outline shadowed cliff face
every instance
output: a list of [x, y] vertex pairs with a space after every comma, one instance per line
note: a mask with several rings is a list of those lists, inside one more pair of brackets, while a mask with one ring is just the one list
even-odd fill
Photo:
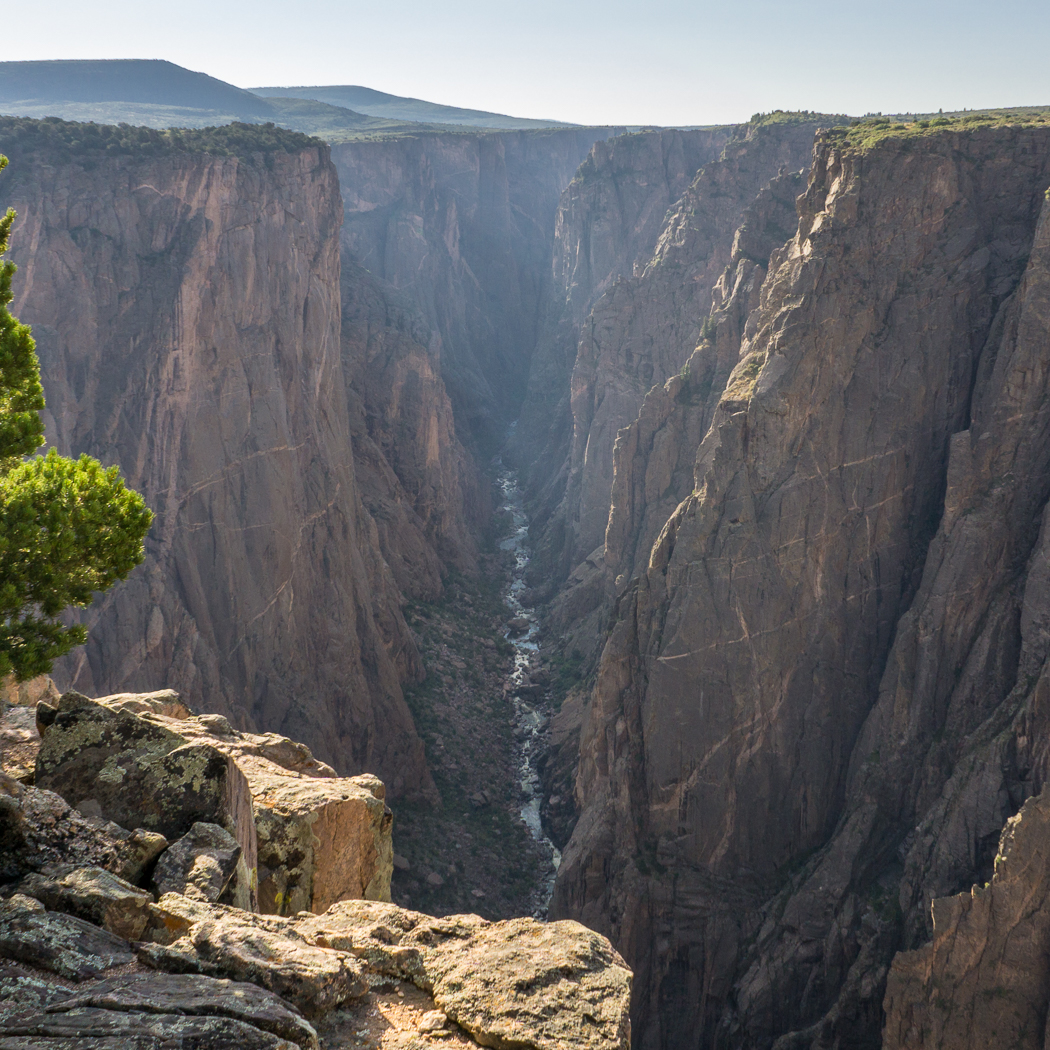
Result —
[[404, 294], [438, 337], [432, 351], [450, 396], [460, 437], [492, 452], [502, 443], [508, 423], [516, 417], [522, 398], [549, 280], [555, 213], [560, 195], [595, 140], [614, 135], [613, 129], [573, 129], [558, 131], [419, 136], [393, 140], [339, 144], [331, 149], [343, 191], [345, 211], [342, 241], [346, 256]]
[[325, 148], [238, 158], [185, 152], [156, 157], [14, 158], [4, 196], [19, 212], [12, 255], [20, 267], [14, 309], [35, 330], [48, 402], [50, 439], [65, 453], [88, 452], [120, 466], [157, 514], [143, 568], [90, 609], [91, 641], [61, 670], [66, 684], [94, 693], [175, 686], [190, 704], [226, 715], [238, 726], [281, 731], [302, 739], [343, 772], [377, 771], [398, 795], [432, 791], [419, 740], [401, 695], [399, 679], [419, 672], [420, 660], [400, 612], [396, 584], [380, 553], [376, 526], [361, 505], [355, 478], [340, 341], [338, 232], [342, 211], [337, 179]]
[[403, 596], [432, 602], [442, 594], [442, 577], [448, 568], [469, 574], [477, 571], [475, 544], [471, 536], [491, 514], [491, 502], [471, 457], [456, 438], [452, 409], [432, 353], [439, 341], [406, 299], [385, 287], [367, 271], [347, 259], [342, 271], [342, 346], [357, 483], [364, 505], [376, 526], [380, 550]]
[[[558, 878], [554, 910], [610, 932], [637, 971], [636, 1041], [641, 1047], [716, 1046], [755, 1046], [807, 1046], [878, 1046], [885, 970], [904, 928], [881, 903], [898, 895], [912, 937], [923, 938], [926, 901], [975, 877], [983, 846], [1032, 786], [1029, 728], [961, 768], [974, 734], [1019, 681], [1021, 582], [1047, 498], [1041, 423], [1045, 397], [1036, 358], [1046, 353], [1046, 317], [1026, 266], [1041, 266], [1035, 225], [1050, 178], [1050, 129], [1000, 128], [881, 141], [862, 150], [831, 134], [820, 144], [794, 238], [774, 258], [696, 460], [694, 488], [665, 524], [638, 579], [620, 597], [584, 730], [577, 790], [582, 813]], [[988, 807], [971, 781], [980, 767], [997, 803]], [[963, 782], [939, 798], [950, 776]]]
[[[734, 235], [756, 194], [783, 169], [795, 171], [808, 166], [816, 121], [742, 127], [719, 152], [716, 139], [705, 164], [666, 216], [647, 255], [637, 255], [642, 272], [614, 283], [597, 301], [580, 328], [570, 386], [572, 433], [561, 481], [548, 482], [536, 522], [545, 531], [537, 566], [557, 580], [603, 544], [609, 516], [615, 434], [636, 417], [647, 392], [681, 370], [699, 341], [702, 326], [710, 311], [714, 284], [730, 262]], [[781, 243], [792, 233], [790, 227], [782, 232]]]
[[633, 133], [595, 144], [559, 200], [555, 226], [550, 297], [530, 367], [527, 392], [510, 452], [525, 468], [533, 501], [554, 506], [564, 490], [573, 423], [569, 392], [581, 327], [597, 299], [618, 279], [632, 274], [649, 260], [668, 212], [688, 186], [700, 167], [718, 157], [731, 129], [716, 129], [708, 131], [669, 131]]

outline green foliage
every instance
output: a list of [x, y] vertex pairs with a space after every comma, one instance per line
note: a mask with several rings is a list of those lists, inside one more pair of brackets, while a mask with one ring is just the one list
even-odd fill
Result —
[[251, 163], [263, 156], [277, 152], [293, 153], [320, 143], [306, 135], [279, 127], [272, 123], [261, 124], [231, 123], [219, 127], [158, 129], [124, 124], [112, 125], [66, 121], [56, 117], [47, 117], [41, 120], [20, 117], [0, 116], [0, 145], [9, 155], [23, 158], [44, 153], [50, 162], [73, 159], [90, 160], [123, 156], [151, 157], [181, 153], [202, 153], [219, 156], [236, 156]]
[[[43, 442], [43, 425], [39, 414], [45, 405], [34, 344], [28, 326], [20, 324], [6, 309], [13, 297], [12, 282], [15, 266], [10, 261], [0, 261], [0, 470], [8, 468], [21, 457], [34, 452]], [[10, 208], [0, 222], [0, 257], [6, 249], [15, 214]], [[0, 170], [7, 166], [7, 157], [0, 157]]]
[[946, 133], [964, 133], [983, 128], [1041, 126], [1050, 127], [1050, 110], [1034, 107], [931, 115], [920, 117], [888, 117], [878, 114], [854, 121], [848, 126], [841, 126], [829, 129], [825, 135], [832, 143], [854, 151], [864, 152], [882, 142], [891, 140], [906, 142]]
[[[143, 540], [153, 518], [139, 494], [126, 489], [115, 466], [108, 469], [86, 455], [75, 461], [50, 452], [26, 460], [44, 441], [39, 412], [45, 405], [31, 330], [9, 314], [15, 265], [5, 260], [0, 263], [0, 676], [13, 672], [20, 681], [49, 670], [54, 660], [85, 640], [87, 631], [80, 625], [66, 626], [57, 618], [69, 606], [87, 606], [95, 592], [105, 590], [143, 560]], [[9, 211], [0, 222], [0, 258], [6, 251], [15, 212]], [[0, 170], [8, 160], [0, 156]]]

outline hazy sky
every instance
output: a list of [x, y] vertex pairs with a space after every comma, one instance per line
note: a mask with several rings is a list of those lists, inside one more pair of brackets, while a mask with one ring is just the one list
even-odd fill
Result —
[[648, 4], [590, 0], [507, 2], [472, 0], [294, 0], [181, 0], [177, 4], [134, 0], [32, 0], [3, 19], [6, 58], [163, 58], [245, 87], [260, 85], [357, 84], [434, 101], [519, 115], [589, 123], [679, 124], [732, 122], [775, 108], [857, 113], [935, 110], [1050, 103], [1050, 0], [891, 0], [881, 4], [822, 0], [649, 0]]

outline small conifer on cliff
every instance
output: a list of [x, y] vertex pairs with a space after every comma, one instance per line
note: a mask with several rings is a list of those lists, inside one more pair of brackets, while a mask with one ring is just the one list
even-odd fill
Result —
[[[144, 558], [143, 541], [153, 517], [139, 494], [126, 489], [116, 467], [106, 468], [86, 454], [74, 461], [50, 449], [46, 455], [33, 455], [44, 442], [44, 427], [39, 414], [45, 404], [35, 347], [29, 328], [9, 313], [15, 264], [3, 259], [16, 213], [10, 209], [0, 221], [0, 678], [12, 672], [19, 681], [50, 671], [53, 661], [86, 640], [86, 629], [81, 625], [66, 625], [58, 618], [67, 607], [85, 607], [95, 594], [122, 579]], [[8, 160], [0, 155], [0, 172]]]

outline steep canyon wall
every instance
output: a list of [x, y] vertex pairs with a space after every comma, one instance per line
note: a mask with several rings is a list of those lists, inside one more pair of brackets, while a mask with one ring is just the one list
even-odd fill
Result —
[[227, 715], [239, 727], [278, 730], [299, 738], [344, 772], [379, 772], [397, 794], [427, 795], [432, 789], [419, 739], [401, 694], [400, 681], [419, 673], [421, 660], [402, 618], [396, 579], [381, 556], [376, 524], [362, 505], [356, 478], [340, 332], [339, 185], [326, 148], [306, 137], [276, 132], [277, 144], [232, 143], [223, 131], [175, 143], [154, 132], [106, 150], [74, 125], [9, 122], [0, 144], [12, 161], [3, 198], [20, 212], [11, 255], [20, 267], [13, 310], [34, 328], [48, 402], [48, 438], [64, 452], [117, 461], [157, 514], [143, 568], [89, 610], [90, 642], [59, 671], [64, 684], [97, 693], [175, 686], [190, 704]]
[[[658, 150], [647, 151], [647, 179], [642, 182], [651, 202], [666, 208], [658, 223], [651, 222], [660, 208], [638, 209], [645, 220], [636, 238], [624, 237], [631, 250], [606, 263], [607, 275], [593, 282], [596, 299], [586, 303], [587, 315], [578, 321], [568, 397], [572, 423], [567, 447], [552, 451], [551, 461], [564, 463], [554, 480], [541, 474], [533, 483], [540, 501], [535, 525], [542, 533], [538, 571], [557, 581], [603, 544], [610, 511], [614, 445], [617, 433], [637, 416], [646, 392], [680, 371], [697, 344], [711, 305], [712, 288], [730, 261], [734, 235], [756, 194], [783, 169], [794, 171], [808, 167], [817, 120], [795, 120], [778, 123], [757, 123], [703, 134], [689, 156], [701, 165], [698, 174], [685, 171], [652, 194], [653, 171], [660, 172]], [[569, 243], [555, 259], [555, 270], [563, 272], [570, 305], [578, 295], [572, 281], [582, 266], [572, 267], [560, 258], [580, 255], [574, 244], [588, 241], [587, 233], [571, 225], [571, 218], [590, 226], [621, 225], [617, 197], [608, 190], [621, 182], [611, 164], [580, 171], [598, 184], [590, 193], [599, 199], [590, 209], [581, 209], [571, 195], [563, 204], [563, 238]], [[523, 428], [535, 427], [526, 412]], [[624, 148], [616, 142], [612, 155]]]
[[[929, 901], [988, 877], [999, 831], [1026, 798], [1041, 789], [1045, 760], [1039, 734], [1045, 605], [1039, 525], [1048, 497], [1043, 416], [1046, 408], [1045, 191], [1050, 183], [1050, 127], [965, 128], [907, 133], [830, 132], [821, 137], [798, 213], [798, 232], [772, 256], [764, 281], [749, 259], [748, 236], [765, 252], [793, 189], [783, 176], [754, 203], [713, 297], [714, 313], [686, 372], [652, 392], [619, 444], [615, 488], [629, 505], [610, 519], [608, 546], [639, 574], [621, 583], [583, 733], [576, 795], [582, 811], [558, 878], [553, 915], [576, 915], [610, 934], [636, 970], [635, 1041], [640, 1048], [880, 1046], [885, 976], [897, 947], [915, 947], [929, 936]], [[689, 463], [691, 446], [696, 473], [642, 561], [639, 550], [657, 530], [636, 508]]]
[[502, 445], [508, 424], [516, 417], [522, 400], [549, 287], [555, 216], [560, 196], [594, 142], [616, 135], [618, 128], [577, 128], [546, 131], [439, 134], [337, 144], [331, 150], [343, 191], [345, 212], [342, 240], [345, 256], [402, 295], [432, 330], [428, 345], [449, 393], [461, 439], [490, 455]]

